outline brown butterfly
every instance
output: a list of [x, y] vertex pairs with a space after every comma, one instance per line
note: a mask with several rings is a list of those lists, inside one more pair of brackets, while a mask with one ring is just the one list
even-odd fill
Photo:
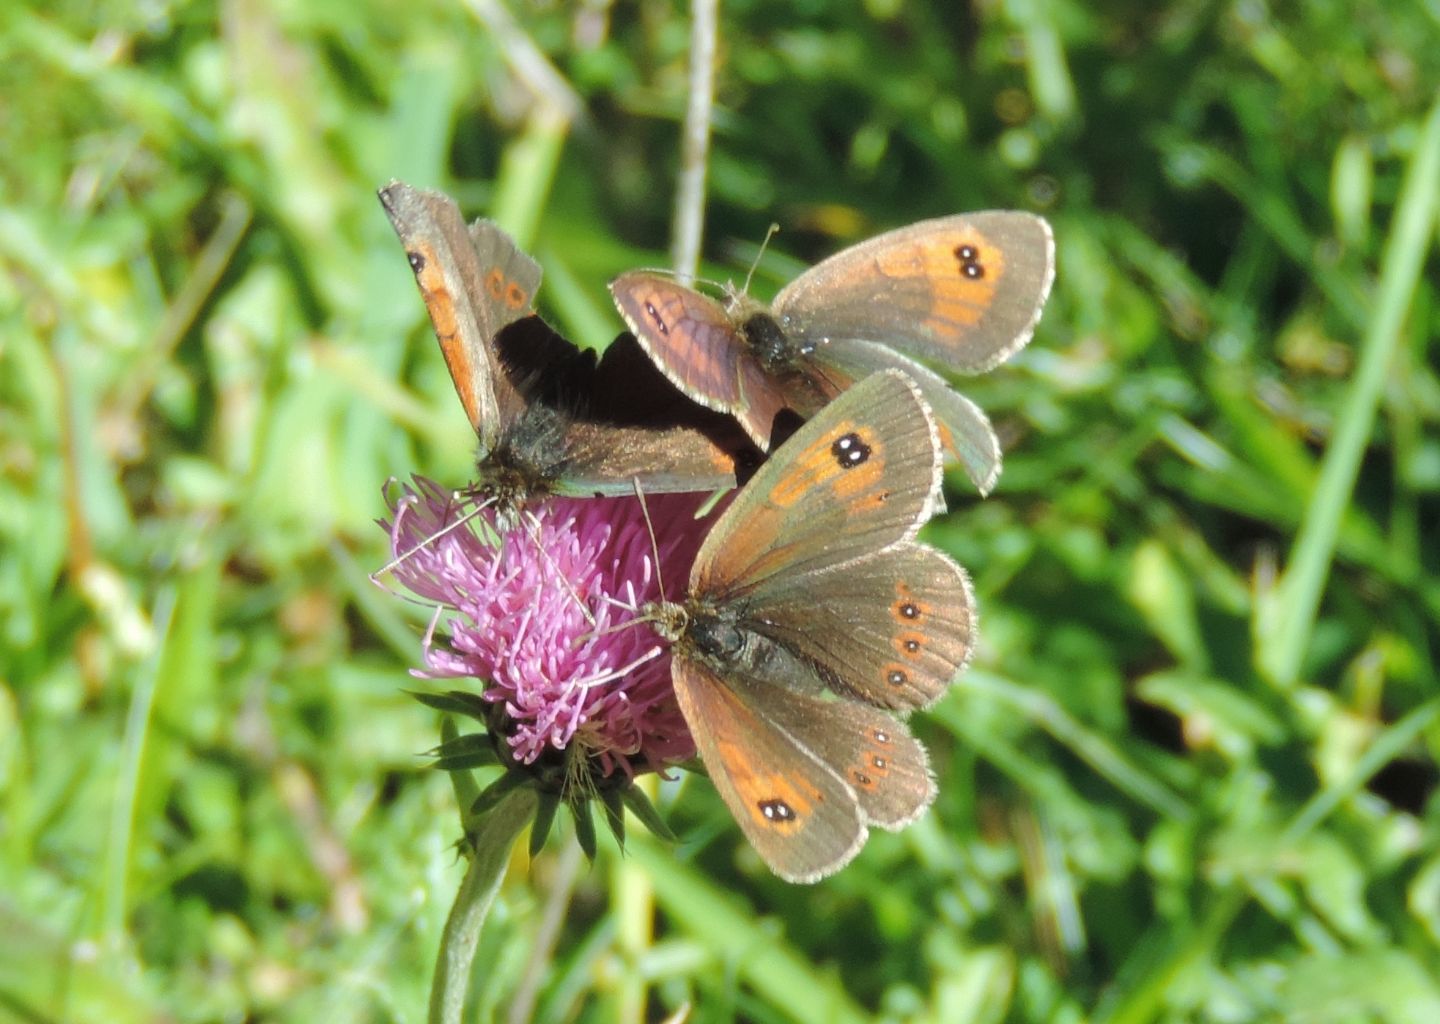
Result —
[[481, 219], [468, 227], [452, 198], [395, 181], [378, 191], [382, 203], [405, 249], [457, 392], [479, 440], [477, 496], [510, 525], [529, 500], [549, 494], [584, 496], [630, 493], [636, 484], [646, 491], [706, 491], [727, 488], [761, 456], [725, 416], [696, 406], [658, 373], [629, 334], [615, 339], [597, 363], [594, 352], [579, 350], [531, 311], [541, 277], [541, 267], [492, 222]]
[[686, 597], [643, 610], [670, 647], [676, 697], [710, 777], [754, 848], [778, 876], [794, 882], [812, 882], [837, 870], [858, 853], [872, 824], [896, 830], [919, 817], [935, 796], [925, 750], [902, 723], [886, 712], [923, 708], [939, 698], [969, 658], [976, 633], [968, 576], [950, 557], [913, 539], [938, 497], [942, 459], [935, 423], [919, 388], [900, 371], [875, 374], [846, 391], [786, 440], [740, 492], [706, 538], [692, 567]]
[[928, 220], [878, 236], [826, 259], [791, 282], [769, 307], [732, 291], [724, 304], [656, 273], [631, 272], [614, 279], [610, 288], [619, 311], [657, 365], [687, 394], [704, 405], [735, 415], [759, 446], [771, 445], [776, 415], [787, 408], [806, 418], [855, 382], [882, 368], [900, 368], [918, 383], [938, 418], [943, 442], [983, 494], [993, 486], [1000, 469], [1000, 446], [986, 416], [975, 404], [952, 391], [945, 380], [908, 356], [921, 356], [960, 372], [980, 373], [995, 367], [1024, 346], [1032, 335], [1054, 277], [1054, 241], [1046, 220], [1025, 212], [989, 211]]

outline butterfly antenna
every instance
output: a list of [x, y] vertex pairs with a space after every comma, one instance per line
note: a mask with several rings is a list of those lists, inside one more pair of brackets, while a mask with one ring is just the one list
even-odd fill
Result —
[[[432, 545], [453, 531], [465, 525], [493, 503], [493, 498], [477, 504], [474, 508], [423, 539], [412, 547], [397, 555], [379, 569], [370, 574], [370, 580], [381, 586], [379, 578], [395, 569], [417, 553]], [[410, 502], [401, 505], [397, 511], [395, 528], [398, 529], [400, 517], [405, 509], [409, 508], [416, 502]], [[452, 500], [459, 497], [458, 493], [452, 496]]]
[[602, 593], [599, 596], [602, 601], [612, 606], [617, 607], [634, 615], [640, 614], [639, 608], [633, 601], [629, 602], [623, 601], [613, 595]]
[[[679, 281], [681, 275], [673, 269], [668, 267], [642, 267], [634, 269], [634, 273], [657, 275], [672, 280]], [[691, 276], [688, 286], [694, 288], [700, 285], [708, 286], [718, 292], [722, 292], [727, 288], [726, 284], [710, 277], [701, 276], [697, 274]]]
[[595, 617], [567, 575], [560, 570], [543, 546], [539, 534], [540, 524], [537, 516], [527, 510], [522, 513], [522, 520], [525, 524], [527, 533], [534, 544], [537, 551], [573, 599], [588, 623], [593, 627], [597, 625]]
[[573, 685], [586, 689], [592, 688], [621, 678], [635, 669], [653, 660], [664, 653], [665, 648], [660, 645], [654, 645], [637, 658], [625, 665], [590, 678], [578, 681]]
[[779, 230], [779, 223], [772, 222], [751, 265], [742, 290], [742, 295], [747, 295], [753, 275], [761, 260], [770, 240]]
[[653, 610], [643, 611], [632, 602], [622, 601], [612, 595], [601, 593], [598, 597], [606, 603], [630, 613], [631, 617], [603, 628], [595, 629], [575, 637], [571, 649], [577, 649], [591, 639], [614, 634], [644, 623], [656, 621], [656, 615]]
[[603, 628], [599, 628], [576, 636], [572, 642], [572, 649], [576, 649], [593, 639], [621, 632], [645, 620], [635, 619], [628, 619]]
[[661, 601], [667, 600], [667, 591], [664, 584], [657, 538], [649, 512], [646, 500], [638, 478], [632, 478], [633, 488], [639, 501], [651, 543], [654, 560], [657, 585]]

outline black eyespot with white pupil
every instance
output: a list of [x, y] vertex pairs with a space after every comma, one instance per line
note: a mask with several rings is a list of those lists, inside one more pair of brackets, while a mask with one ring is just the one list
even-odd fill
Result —
[[650, 319], [659, 333], [663, 335], [668, 335], [670, 329], [654, 304], [650, 302], [646, 302], [644, 307], [646, 314]]
[[872, 451], [870, 447], [863, 442], [858, 434], [850, 432], [837, 439], [832, 445], [831, 450], [838, 465], [843, 469], [853, 468], [862, 464], [870, 457]]
[[901, 615], [907, 619], [917, 619], [920, 615], [920, 610], [918, 606], [912, 602], [906, 602], [901, 604], [899, 610]]
[[407, 259], [414, 273], [418, 274], [422, 272], [426, 265], [426, 261], [423, 255], [418, 252], [407, 252]]
[[959, 263], [960, 272], [963, 276], [972, 280], [982, 279], [985, 275], [985, 268], [980, 262], [980, 252], [975, 246], [968, 244], [963, 244], [956, 247], [954, 254]]
[[908, 676], [904, 671], [897, 669], [893, 669], [888, 673], [887, 682], [893, 686], [903, 686], [908, 680]]
[[776, 822], [791, 822], [797, 819], [797, 815], [793, 808], [782, 800], [778, 799], [772, 799], [759, 802], [757, 806], [767, 821]]

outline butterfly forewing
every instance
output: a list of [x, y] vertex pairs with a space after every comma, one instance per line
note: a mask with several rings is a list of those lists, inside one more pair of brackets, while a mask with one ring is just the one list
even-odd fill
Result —
[[871, 340], [931, 358], [964, 372], [984, 372], [1003, 361], [1029, 341], [1054, 277], [1054, 244], [1048, 224], [1041, 218], [1024, 212], [988, 211], [924, 221], [877, 236], [834, 255], [797, 278], [777, 296], [772, 308], [792, 340], [803, 346], [848, 338]]
[[834, 872], [854, 857], [863, 844], [867, 827], [854, 790], [818, 755], [781, 728], [771, 713], [770, 702], [808, 702], [817, 706], [790, 714], [824, 715], [829, 706], [823, 701], [783, 693], [728, 670], [724, 678], [678, 649], [673, 653], [672, 674], [678, 701], [712, 781], [754, 849], [777, 875], [792, 882], [811, 882]]
[[892, 368], [905, 372], [920, 388], [936, 420], [942, 446], [953, 454], [982, 495], [988, 494], [998, 478], [1001, 462], [1000, 445], [988, 418], [978, 406], [952, 389], [944, 378], [901, 353], [882, 344], [858, 340], [833, 341], [817, 349], [812, 358], [816, 375], [826, 381], [828, 387], [837, 392], [872, 373]]
[[797, 583], [808, 574], [851, 561], [913, 536], [939, 496], [940, 457], [933, 421], [916, 387], [901, 373], [890, 371], [872, 376], [846, 392], [804, 425], [761, 467], [707, 537], [692, 569], [691, 593], [722, 600], [745, 594], [777, 574]]
[[773, 640], [820, 669], [821, 678], [834, 690], [885, 709], [908, 710], [929, 706], [941, 696], [968, 660], [974, 645], [974, 603], [967, 575], [944, 553], [917, 542], [906, 542], [803, 580], [778, 575], [750, 592], [745, 603], [745, 626]]
[[[522, 402], [496, 361], [489, 342], [506, 325], [528, 314], [541, 278], [540, 267], [491, 224], [478, 244], [453, 200], [441, 193], [418, 190], [397, 180], [379, 190], [380, 199], [406, 252], [460, 400], [485, 452], [493, 451]], [[499, 295], [498, 303], [481, 298], [489, 294]]]

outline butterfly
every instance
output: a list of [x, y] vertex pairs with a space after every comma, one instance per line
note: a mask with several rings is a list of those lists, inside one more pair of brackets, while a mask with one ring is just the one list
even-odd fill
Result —
[[919, 387], [899, 370], [872, 375], [840, 395], [787, 439], [742, 488], [707, 536], [695, 559], [683, 600], [657, 602], [640, 611], [669, 647], [675, 695], [709, 776], [754, 849], [778, 876], [809, 883], [836, 871], [858, 853], [872, 825], [897, 830], [924, 813], [935, 793], [925, 749], [893, 714], [927, 706], [939, 698], [968, 660], [975, 641], [974, 603], [967, 574], [950, 557], [914, 539], [938, 497], [943, 463], [936, 425]]
[[395, 181], [379, 190], [379, 197], [405, 249], [459, 398], [479, 441], [477, 499], [492, 506], [501, 525], [513, 525], [526, 504], [545, 495], [591, 496], [630, 493], [635, 486], [647, 491], [713, 491], [732, 487], [761, 457], [727, 417], [695, 405], [660, 374], [628, 333], [617, 338], [598, 361], [594, 352], [581, 350], [551, 329], [531, 308], [542, 277], [539, 265], [494, 224], [481, 218], [468, 227], [452, 198]]
[[1054, 243], [1046, 220], [1025, 212], [987, 211], [923, 221], [852, 246], [812, 267], [784, 288], [769, 307], [732, 290], [723, 303], [657, 273], [637, 271], [620, 275], [609, 286], [618, 309], [650, 357], [678, 387], [701, 404], [735, 415], [758, 446], [769, 447], [782, 409], [807, 417], [854, 383], [878, 370], [898, 367], [918, 383], [938, 418], [944, 447], [955, 456], [982, 494], [992, 489], [1000, 469], [1000, 445], [986, 416], [974, 403], [951, 390], [946, 380], [910, 357], [920, 356], [960, 372], [979, 373], [992, 369], [1024, 346], [1032, 335], [1054, 278]]

